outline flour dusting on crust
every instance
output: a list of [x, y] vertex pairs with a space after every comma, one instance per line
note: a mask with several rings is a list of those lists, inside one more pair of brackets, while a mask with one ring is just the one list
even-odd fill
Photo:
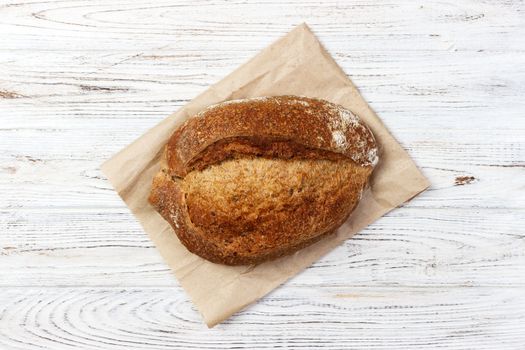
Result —
[[349, 146], [346, 134], [349, 128], [355, 128], [359, 126], [359, 120], [354, 114], [338, 105], [332, 104], [328, 104], [330, 122], [329, 124], [332, 134], [332, 138], [333, 142], [338, 149], [342, 151], [346, 150]]
[[[366, 125], [362, 123], [358, 117], [349, 110], [339, 105], [328, 103], [328, 107], [330, 123], [329, 124], [332, 134], [332, 141], [336, 148], [343, 152], [356, 145], [356, 152], [350, 156], [356, 163], [364, 163], [365, 166], [370, 165], [374, 166], [378, 163], [377, 148], [373, 147], [367, 150], [367, 136], [370, 136], [372, 141], [375, 141], [373, 135]], [[346, 134], [352, 129], [356, 131], [353, 134], [357, 139], [348, 142]]]
[[332, 132], [332, 139], [338, 149], [345, 150], [348, 146], [348, 142], [344, 132], [341, 130], [335, 130], [333, 131]]
[[175, 209], [171, 208], [170, 211], [170, 217], [177, 229], [178, 227], [179, 229], [179, 222], [178, 224], [179, 218], [178, 211]]

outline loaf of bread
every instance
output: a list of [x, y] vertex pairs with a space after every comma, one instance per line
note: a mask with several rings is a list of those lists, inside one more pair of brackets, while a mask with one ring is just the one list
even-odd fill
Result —
[[230, 265], [255, 264], [292, 253], [319, 240], [324, 236], [333, 232], [345, 221], [356, 206], [378, 159], [377, 144], [371, 131], [357, 116], [340, 106], [323, 100], [292, 96], [276, 96], [229, 101], [209, 107], [187, 121], [174, 132], [166, 146], [161, 161], [161, 169], [153, 180], [149, 201], [170, 225], [188, 250], [212, 262]]

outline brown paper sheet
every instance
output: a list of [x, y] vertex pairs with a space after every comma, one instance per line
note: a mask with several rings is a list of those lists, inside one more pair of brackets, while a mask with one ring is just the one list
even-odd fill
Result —
[[[102, 165], [102, 170], [116, 190], [140, 222], [209, 326], [213, 326], [262, 297], [291, 277], [307, 267], [345, 240], [397, 206], [409, 200], [429, 186], [428, 182], [402, 147], [398, 144], [360, 94], [357, 89], [312, 33], [306, 24], [302, 24], [204, 92], [178, 111], [164, 120]], [[231, 267], [211, 263], [187, 251], [177, 238], [172, 229], [147, 202], [153, 176], [159, 169], [158, 163], [161, 149], [177, 126], [205, 107], [226, 100], [251, 97], [284, 94], [298, 95], [321, 98], [343, 105], [361, 117], [372, 129], [380, 145], [380, 161], [373, 174], [370, 189], [366, 191], [358, 207], [344, 225], [333, 235], [290, 256], [256, 266]]]

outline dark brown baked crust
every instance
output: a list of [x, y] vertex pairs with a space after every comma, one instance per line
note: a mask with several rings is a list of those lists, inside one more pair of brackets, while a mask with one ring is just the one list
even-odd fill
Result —
[[356, 207], [377, 160], [377, 146], [370, 130], [354, 115], [338, 106], [325, 101], [300, 97], [282, 96], [254, 100], [234, 101], [207, 109], [188, 121], [174, 133], [166, 146], [160, 171], [154, 179], [149, 201], [170, 224], [183, 244], [192, 252], [212, 262], [233, 265], [255, 264], [292, 253], [319, 240], [339, 227]]
[[[324, 153], [335, 153], [351, 159], [360, 165], [370, 165], [375, 158], [377, 149], [373, 134], [354, 114], [340, 106], [323, 100], [293, 96], [276, 96], [242, 100], [229, 101], [209, 107], [194, 117], [187, 120], [171, 137], [166, 148], [166, 159], [168, 167], [173, 174], [180, 177], [195, 169], [201, 169], [206, 166], [233, 157], [245, 155], [254, 155], [271, 158], [300, 156], [317, 152], [319, 156]], [[228, 147], [232, 141], [238, 144], [234, 150]]]

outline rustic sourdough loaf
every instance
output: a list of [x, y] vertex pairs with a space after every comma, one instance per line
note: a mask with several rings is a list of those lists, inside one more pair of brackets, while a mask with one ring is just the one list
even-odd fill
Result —
[[173, 228], [182, 243], [192, 252], [212, 262], [233, 265], [254, 264], [289, 254], [317, 241], [335, 230], [345, 221], [356, 206], [378, 159], [375, 139], [368, 127], [353, 114], [342, 107], [323, 100], [292, 96], [278, 96], [229, 101], [209, 107], [186, 122], [174, 132], [165, 148], [161, 162], [161, 169], [154, 179], [149, 201]]

